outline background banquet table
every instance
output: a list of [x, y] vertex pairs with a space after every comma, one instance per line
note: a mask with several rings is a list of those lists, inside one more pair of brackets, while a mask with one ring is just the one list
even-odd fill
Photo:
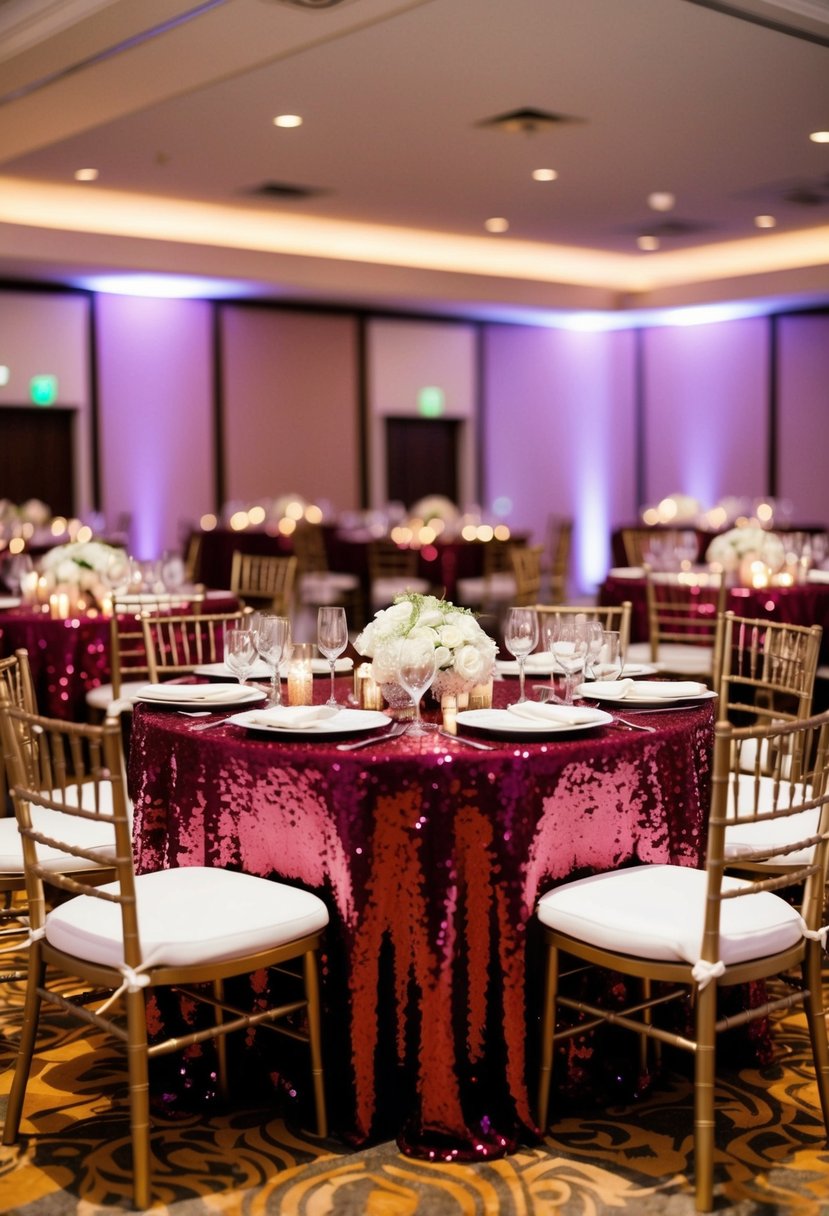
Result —
[[[96, 611], [79, 613], [65, 619], [53, 619], [49, 613], [31, 607], [22, 606], [0, 611], [0, 657], [5, 657], [24, 647], [28, 652], [39, 712], [66, 720], [83, 721], [86, 717], [86, 693], [110, 680], [110, 618]], [[226, 591], [219, 591], [200, 602], [200, 610], [206, 613], [232, 611], [238, 607], [238, 599]]]
[[[822, 664], [829, 662], [829, 583], [807, 582], [787, 587], [748, 588], [744, 587], [731, 587], [728, 592], [726, 608], [738, 615], [752, 619], [771, 619], [781, 623], [805, 626], [820, 625], [823, 629], [820, 658]], [[608, 606], [620, 604], [630, 599], [632, 606], [630, 641], [643, 642], [648, 640], [648, 629], [645, 579], [641, 577], [627, 577], [610, 574], [599, 589], [599, 604]]]
[[[136, 864], [140, 871], [183, 865], [227, 866], [300, 884], [322, 895], [331, 911], [324, 974], [326, 1069], [336, 1128], [354, 1144], [393, 1135], [410, 1155], [457, 1158], [500, 1155], [534, 1133], [527, 1069], [537, 1038], [537, 995], [526, 973], [535, 942], [532, 914], [537, 895], [558, 880], [638, 862], [700, 863], [708, 795], [713, 702], [641, 720], [658, 727], [654, 734], [609, 729], [548, 741], [502, 740], [490, 751], [477, 751], [434, 734], [422, 739], [404, 737], [354, 752], [337, 751], [333, 741], [261, 738], [231, 724], [199, 733], [184, 716], [139, 705], [134, 716], [130, 769]], [[515, 681], [496, 683], [496, 705], [515, 698]], [[339, 700], [344, 700], [351, 683], [340, 681]]]

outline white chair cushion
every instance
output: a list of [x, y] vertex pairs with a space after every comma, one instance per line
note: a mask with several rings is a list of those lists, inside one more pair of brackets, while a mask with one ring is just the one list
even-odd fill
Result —
[[[819, 807], [796, 813], [789, 817], [754, 823], [739, 823], [740, 816], [755, 810], [754, 778], [740, 782], [739, 796], [736, 808], [729, 802], [729, 814], [735, 814], [735, 823], [726, 828], [724, 855], [727, 860], [739, 860], [751, 851], [772, 849], [817, 833], [820, 814]], [[758, 812], [769, 811], [774, 807], [773, 778], [762, 775], [757, 783], [757, 808]], [[791, 853], [772, 856], [767, 864], [797, 866], [810, 862], [814, 850], [812, 846]], [[777, 797], [777, 807], [784, 807], [790, 804], [792, 787], [782, 781]], [[808, 796], [801, 785], [794, 785], [795, 804], [806, 800]]]
[[[111, 787], [103, 783], [99, 788], [100, 793], [98, 809], [102, 822], [71, 818], [49, 807], [31, 806], [32, 826], [42, 833], [89, 850], [100, 855], [102, 865], [110, 864], [115, 855], [115, 842], [113, 825], [105, 819], [112, 816]], [[0, 818], [0, 874], [21, 874], [24, 868], [22, 845], [15, 816]], [[40, 863], [49, 868], [67, 872], [87, 868], [91, 864], [82, 858], [75, 858], [58, 850], [37, 844], [37, 852]], [[82, 787], [81, 806], [89, 810], [94, 810], [94, 786]]]
[[[144, 961], [157, 965], [182, 966], [223, 961], [289, 942], [324, 928], [329, 918], [326, 906], [317, 896], [298, 888], [243, 873], [204, 867], [183, 867], [135, 877], [140, 939]], [[120, 906], [87, 896], [78, 896], [50, 911], [46, 921], [46, 939], [55, 947], [86, 960], [112, 966], [124, 964]], [[102, 890], [117, 890], [117, 884], [108, 884]]]
[[480, 603], [486, 600], [491, 602], [500, 601], [507, 602], [515, 597], [517, 588], [516, 580], [514, 575], [506, 571], [495, 573], [487, 579], [480, 577], [474, 577], [459, 579], [457, 583], [457, 594], [459, 602], [463, 605]]
[[428, 594], [430, 584], [425, 580], [417, 578], [388, 578], [376, 578], [371, 585], [371, 601], [373, 607], [382, 607], [390, 605], [398, 595], [402, 595], [411, 592], [417, 594]]
[[[536, 913], [543, 924], [598, 947], [655, 960], [695, 963], [699, 960], [703, 929], [707, 877], [705, 871], [670, 865], [643, 865], [581, 879], [553, 889], [540, 899]], [[802, 937], [799, 913], [780, 897], [770, 892], [759, 892], [743, 898], [724, 901], [721, 907], [720, 959], [727, 965], [765, 956], [794, 945]], [[728, 877], [723, 881], [726, 888], [745, 885], [744, 880]]]
[[[676, 643], [664, 643], [659, 646], [657, 669], [661, 671], [674, 672], [691, 675], [704, 675], [711, 673], [713, 662], [713, 652], [710, 648]], [[634, 643], [627, 646], [626, 661], [630, 663], [652, 663], [650, 643]]]
[[317, 602], [321, 600], [327, 601], [331, 596], [344, 594], [355, 591], [359, 585], [358, 576], [345, 573], [327, 572], [310, 572], [301, 576], [299, 583], [300, 596], [303, 600]]
[[146, 675], [142, 680], [122, 682], [120, 698], [114, 701], [112, 684], [103, 684], [88, 691], [85, 698], [88, 706], [101, 712], [114, 714], [122, 712], [131, 707], [139, 690], [147, 686], [148, 679]]

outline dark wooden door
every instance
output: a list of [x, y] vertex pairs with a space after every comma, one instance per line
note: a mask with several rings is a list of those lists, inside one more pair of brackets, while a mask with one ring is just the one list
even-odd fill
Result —
[[407, 507], [427, 495], [442, 495], [454, 502], [458, 502], [458, 457], [459, 421], [393, 417], [386, 420], [387, 482], [387, 496], [389, 500], [402, 501]]
[[31, 498], [37, 498], [48, 504], [54, 514], [70, 516], [74, 514], [74, 483], [73, 438], [75, 411], [67, 409], [24, 407], [0, 407], [0, 496], [19, 504]]

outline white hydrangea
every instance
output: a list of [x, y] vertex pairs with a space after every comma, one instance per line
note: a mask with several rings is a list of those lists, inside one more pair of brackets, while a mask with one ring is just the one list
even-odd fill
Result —
[[40, 571], [50, 585], [71, 585], [86, 590], [96, 587], [116, 556], [120, 551], [102, 542], [91, 541], [87, 542], [72, 542], [53, 548], [40, 559]]

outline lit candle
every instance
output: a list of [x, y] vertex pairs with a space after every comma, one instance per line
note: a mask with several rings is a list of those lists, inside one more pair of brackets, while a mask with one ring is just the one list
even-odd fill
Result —
[[313, 679], [310, 664], [304, 661], [291, 663], [288, 669], [287, 681], [288, 699], [289, 705], [311, 705], [313, 701]]
[[37, 571], [27, 571], [20, 577], [20, 588], [22, 597], [27, 604], [36, 601], [39, 577]]

